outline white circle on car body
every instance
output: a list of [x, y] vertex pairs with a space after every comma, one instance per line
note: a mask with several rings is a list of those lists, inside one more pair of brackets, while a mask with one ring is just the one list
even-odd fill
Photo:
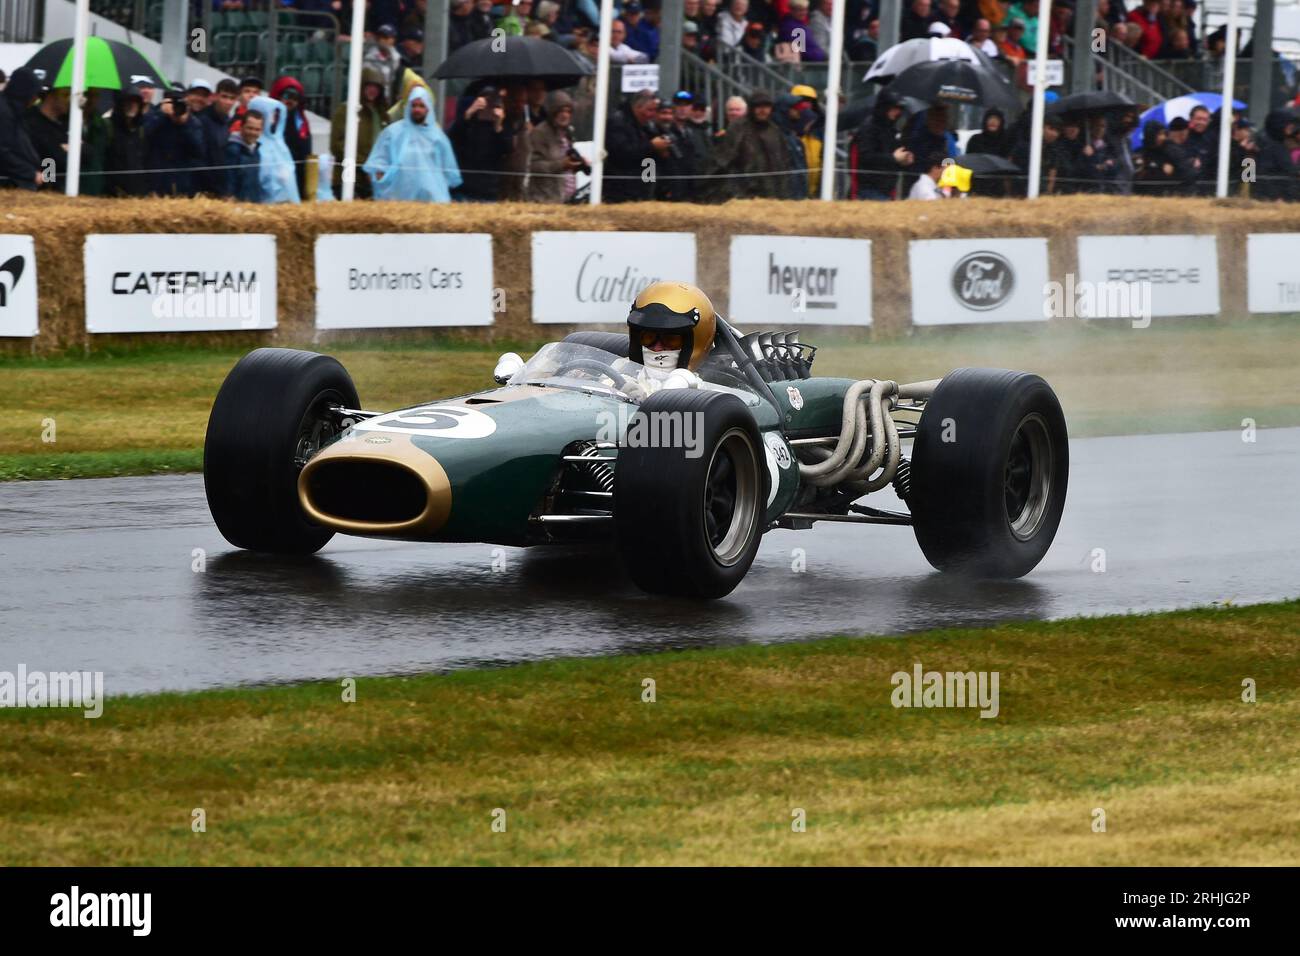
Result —
[[424, 437], [467, 439], [477, 439], [487, 437], [496, 431], [496, 422], [492, 417], [475, 409], [452, 405], [430, 405], [391, 413], [363, 422], [357, 426], [357, 431], [397, 433], [411, 435], [418, 434]]

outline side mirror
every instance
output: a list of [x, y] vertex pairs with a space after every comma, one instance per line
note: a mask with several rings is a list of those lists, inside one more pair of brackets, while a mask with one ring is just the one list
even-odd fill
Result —
[[500, 357], [493, 371], [493, 380], [499, 384], [504, 384], [519, 371], [524, 367], [524, 361], [517, 353], [507, 352]]

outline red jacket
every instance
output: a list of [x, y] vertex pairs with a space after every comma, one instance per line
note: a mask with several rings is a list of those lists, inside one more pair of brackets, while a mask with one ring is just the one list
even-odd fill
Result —
[[1135, 23], [1141, 27], [1143, 32], [1137, 50], [1144, 57], [1152, 59], [1158, 55], [1163, 45], [1163, 36], [1158, 17], [1148, 20], [1142, 9], [1130, 11], [1127, 18], [1129, 22]]
[[271, 97], [278, 100], [282, 100], [284, 90], [291, 88], [296, 89], [299, 97], [299, 105], [297, 109], [292, 111], [289, 116], [289, 128], [286, 132], [286, 141], [293, 137], [303, 140], [310, 146], [311, 140], [311, 133], [306, 114], [304, 88], [298, 80], [289, 76], [282, 76], [273, 83], [270, 92]]

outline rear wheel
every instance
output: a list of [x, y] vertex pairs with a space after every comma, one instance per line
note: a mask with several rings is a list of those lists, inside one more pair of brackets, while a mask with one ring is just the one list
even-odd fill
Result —
[[[614, 502], [616, 545], [629, 575], [638, 586], [651, 593], [708, 598], [724, 597], [740, 583], [754, 560], [761, 537], [768, 476], [756, 421], [742, 401], [733, 395], [684, 389], [661, 391], [651, 396], [630, 420], [624, 446], [620, 448], [615, 469]], [[670, 442], [660, 440], [674, 435], [685, 440]]]
[[332, 357], [304, 351], [266, 348], [250, 352], [230, 371], [217, 396], [208, 424], [204, 453], [204, 483], [210, 510], [221, 534], [234, 546], [255, 551], [294, 554], [315, 553], [331, 539], [333, 532], [310, 521], [300, 507], [297, 488], [298, 475], [308, 460], [338, 434], [334, 415], [328, 411], [331, 404], [354, 408], [359, 404], [356, 389], [344, 367]]
[[917, 540], [930, 563], [940, 570], [982, 577], [1009, 578], [1024, 576], [1040, 562], [1054, 538], [1064, 506], [1068, 476], [1068, 443], [1064, 414], [1050, 386], [1038, 375], [1005, 370], [969, 368], [955, 370], [941, 381], [924, 410], [914, 443], [908, 499]]

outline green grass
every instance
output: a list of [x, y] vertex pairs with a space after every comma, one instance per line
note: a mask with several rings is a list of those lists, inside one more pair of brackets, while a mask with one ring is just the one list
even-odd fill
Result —
[[[1141, 331], [1116, 323], [1071, 328], [923, 329], [910, 336], [876, 341], [866, 332], [838, 332], [821, 337], [816, 367], [819, 374], [912, 381], [938, 377], [961, 364], [1021, 368], [1041, 373], [1060, 394], [1073, 436], [1236, 429], [1248, 417], [1262, 428], [1300, 425], [1300, 394], [1295, 387], [1295, 369], [1300, 366], [1300, 319], [1255, 317], [1247, 321], [1166, 320]], [[223, 378], [244, 351], [162, 347], [80, 356], [0, 358], [0, 479], [140, 474], [197, 469], [208, 413]], [[322, 350], [338, 356], [354, 377], [364, 406], [384, 410], [491, 387], [490, 371], [502, 350], [532, 351], [539, 343], [477, 344], [453, 341], [408, 345], [387, 341], [358, 340]], [[56, 442], [46, 443], [48, 421], [54, 421]]]
[[[967, 864], [1132, 865], [1288, 864], [1300, 853], [1300, 601], [1270, 605], [930, 632], [901, 638], [855, 639], [555, 662], [409, 678], [360, 678], [355, 703], [342, 702], [339, 682], [111, 699], [99, 721], [69, 711], [0, 710], [0, 864]], [[927, 670], [1000, 672], [1000, 715], [982, 720], [973, 709], [894, 709], [890, 676], [920, 661]], [[193, 809], [206, 811], [207, 832], [191, 832]], [[1257, 703], [1240, 699], [1246, 677], [1257, 685]], [[795, 809], [806, 812], [807, 832], [791, 832]], [[506, 811], [507, 832], [492, 832], [492, 813]], [[641, 700], [645, 678], [656, 681], [656, 702]], [[1097, 808], [1106, 814], [1106, 833], [1092, 832]]]

